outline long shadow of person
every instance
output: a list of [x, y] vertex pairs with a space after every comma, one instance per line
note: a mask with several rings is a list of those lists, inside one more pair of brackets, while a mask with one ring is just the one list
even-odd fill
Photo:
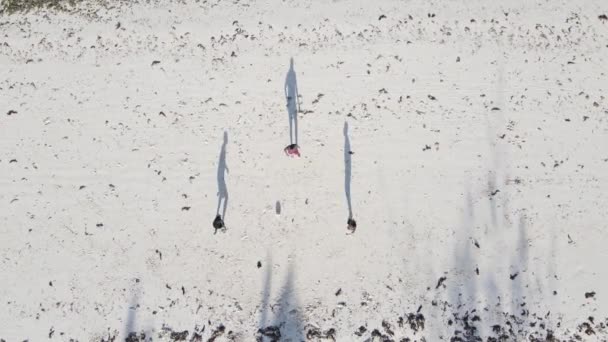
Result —
[[[225, 173], [229, 172], [226, 162], [226, 148], [228, 141], [228, 134], [226, 130], [223, 137], [223, 143], [221, 148], [220, 153], [218, 164], [217, 174], [218, 192], [218, 202], [215, 220], [214, 219], [213, 225], [216, 233], [218, 229], [225, 229], [224, 221], [226, 216], [226, 212], [228, 200], [228, 193], [225, 178]], [[220, 214], [220, 207], [222, 210], [222, 214]]]
[[292, 57], [290, 60], [290, 67], [287, 73], [284, 86], [284, 92], [288, 114], [289, 122], [290, 144], [285, 149], [286, 155], [295, 154], [299, 156], [298, 147], [298, 122], [299, 102], [298, 98], [299, 94], [297, 84], [296, 74], [294, 68], [294, 61]]
[[344, 138], [344, 153], [345, 175], [345, 192], [348, 208], [348, 219], [347, 221], [348, 229], [352, 234], [356, 229], [356, 222], [353, 217], [352, 205], [351, 196], [351, 185], [352, 163], [352, 156], [353, 152], [351, 150], [350, 139], [348, 133], [348, 123], [345, 121], [343, 130]]
[[[271, 306], [270, 298], [272, 273], [271, 266], [272, 268], [271, 259], [267, 258], [267, 267], [264, 283], [264, 289], [262, 301], [262, 310], [259, 324], [259, 328], [256, 334], [256, 342], [296, 342], [305, 341], [304, 332], [305, 328], [301, 318], [300, 307], [294, 285], [294, 265], [290, 263], [288, 267], [288, 271], [281, 292], [278, 302]], [[269, 307], [272, 311], [274, 316], [269, 326], [267, 323]]]

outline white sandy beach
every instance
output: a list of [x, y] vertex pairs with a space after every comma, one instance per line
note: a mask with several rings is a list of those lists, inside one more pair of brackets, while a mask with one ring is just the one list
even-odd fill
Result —
[[[4, 341], [293, 341], [604, 341], [608, 340], [608, 20], [608, 3], [600, 0], [562, 1], [363, 1], [201, 1], [187, 0], [178, 2], [118, 3], [111, 7], [85, 3], [71, 13], [45, 10], [0, 15], [0, 337]], [[292, 57], [301, 107], [297, 117], [301, 157], [287, 157], [282, 150], [291, 142], [284, 86]], [[224, 231], [214, 232], [218, 187], [228, 196]], [[348, 157], [352, 210], [358, 229], [352, 234], [346, 229]], [[219, 165], [224, 134], [226, 174]]]

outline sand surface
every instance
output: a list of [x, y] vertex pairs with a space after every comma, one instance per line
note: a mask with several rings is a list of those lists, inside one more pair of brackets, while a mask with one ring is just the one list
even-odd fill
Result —
[[[44, 10], [0, 16], [0, 339], [7, 341], [125, 341], [323, 341], [607, 341], [608, 333], [608, 20], [600, 16], [608, 11], [606, 1], [392, 1], [196, 1], [82, 6], [70, 13]], [[301, 157], [287, 157], [282, 150], [290, 143], [290, 114], [295, 108]], [[212, 223], [218, 209], [218, 194], [226, 204], [225, 229], [215, 232]], [[357, 229], [352, 234], [347, 230], [348, 192]], [[289, 103], [285, 93], [296, 94], [297, 104]]]

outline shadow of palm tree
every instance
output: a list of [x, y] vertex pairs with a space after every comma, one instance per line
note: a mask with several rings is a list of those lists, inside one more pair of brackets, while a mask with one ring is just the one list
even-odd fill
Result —
[[125, 323], [125, 329], [124, 327], [125, 336], [127, 336], [132, 332], [134, 331], [135, 319], [136, 315], [137, 305], [138, 299], [136, 294], [132, 294], [131, 298], [130, 303], [127, 309], [128, 310], [127, 315], [127, 319]]
[[471, 249], [473, 245], [477, 243], [472, 237], [475, 218], [474, 206], [470, 191], [467, 187], [466, 192], [464, 214], [460, 229], [460, 237], [457, 243], [453, 257], [455, 273], [454, 276], [461, 281], [450, 286], [448, 293], [448, 298], [449, 302], [452, 306], [452, 314], [456, 323], [456, 327], [452, 333], [452, 340], [463, 341], [482, 341], [478, 323], [480, 319], [480, 312], [478, 302], [478, 277], [475, 256]]
[[131, 296], [130, 302], [127, 308], [127, 318], [125, 322], [124, 332], [123, 336], [125, 342], [143, 342], [152, 340], [151, 336], [144, 331], [139, 332], [135, 331], [136, 318], [136, 314], [139, 307], [139, 299], [136, 291], [134, 290]]
[[[264, 287], [262, 301], [262, 311], [260, 316], [259, 327], [256, 337], [256, 341], [261, 342], [301, 342], [306, 340], [303, 332], [304, 328], [300, 316], [298, 299], [295, 293], [294, 284], [294, 268], [293, 264], [289, 264], [287, 273], [278, 302], [273, 305], [270, 304], [271, 286], [272, 275], [271, 264], [267, 262], [268, 267], [265, 273]], [[273, 314], [273, 318], [271, 323], [267, 324], [269, 308]]]
[[275, 315], [274, 323], [273, 325], [282, 327], [281, 328], [282, 341], [289, 342], [296, 342], [305, 341], [303, 333], [304, 328], [300, 318], [299, 305], [296, 293], [294, 287], [294, 268], [293, 264], [289, 264], [288, 270], [281, 292], [281, 294], [278, 302], [279, 308]]
[[268, 315], [268, 310], [270, 306], [270, 299], [272, 287], [272, 258], [270, 254], [268, 254], [265, 262], [266, 268], [264, 278], [262, 300], [262, 308], [258, 324], [258, 327], [262, 328], [267, 325]]
[[454, 259], [456, 270], [463, 273], [464, 281], [461, 287], [453, 288], [450, 292], [450, 302], [453, 304], [458, 303], [459, 307], [471, 302], [475, 302], [477, 290], [477, 280], [474, 273], [476, 260], [471, 250], [473, 244], [472, 240], [474, 220], [474, 207], [470, 191], [467, 188], [465, 202], [465, 210], [461, 230], [462, 233], [460, 241], [461, 245], [457, 247]]
[[[454, 264], [455, 277], [460, 282], [450, 285], [448, 301], [451, 306], [454, 323], [453, 339], [465, 341], [482, 341], [484, 336], [490, 340], [522, 340], [527, 338], [530, 329], [529, 314], [525, 301], [526, 297], [528, 258], [528, 240], [525, 215], [521, 214], [517, 232], [513, 231], [517, 236], [514, 251], [505, 251], [503, 260], [510, 263], [510, 273], [507, 278], [497, 277], [494, 270], [499, 264], [485, 264], [486, 269], [479, 270], [477, 251], [480, 247], [477, 240], [474, 236], [475, 209], [470, 190], [466, 188], [465, 209], [453, 260]], [[510, 298], [510, 303], [502, 303], [501, 298]], [[494, 218], [490, 216], [490, 223], [494, 224]], [[486, 242], [492, 247], [492, 239]], [[501, 292], [498, 282], [503, 284]], [[492, 230], [491, 235], [498, 232]], [[507, 308], [504, 304], [511, 304]]]

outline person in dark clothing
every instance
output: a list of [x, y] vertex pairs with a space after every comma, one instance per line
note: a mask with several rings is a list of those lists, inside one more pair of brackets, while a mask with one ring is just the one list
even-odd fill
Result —
[[355, 220], [354, 219], [349, 217], [347, 221], [347, 229], [352, 233], [350, 234], [354, 233], [357, 227], [357, 224]]
[[215, 229], [214, 234], [218, 232], [216, 231], [220, 229], [225, 229], [225, 226], [220, 214], [219, 215], [218, 213], [213, 222], [213, 226]]

